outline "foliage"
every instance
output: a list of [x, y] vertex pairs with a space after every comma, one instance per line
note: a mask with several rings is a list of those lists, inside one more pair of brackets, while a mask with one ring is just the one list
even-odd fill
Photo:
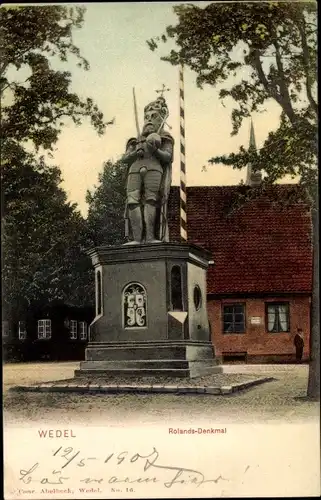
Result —
[[299, 175], [302, 182], [313, 189], [316, 182], [317, 124], [316, 79], [317, 43], [316, 36], [316, 4], [312, 2], [259, 2], [253, 3], [235, 2], [231, 3], [213, 3], [204, 8], [188, 4], [175, 6], [174, 10], [178, 17], [178, 23], [174, 26], [168, 26], [165, 34], [147, 42], [152, 50], [156, 50], [161, 40], [166, 43], [168, 39], [174, 39], [178, 48], [162, 59], [174, 64], [184, 64], [196, 72], [198, 87], [208, 84], [217, 87], [222, 100], [230, 99], [235, 105], [231, 115], [233, 128], [232, 135], [237, 134], [244, 119], [254, 112], [262, 112], [268, 100], [273, 99], [280, 105], [281, 117], [279, 129], [270, 133], [261, 151], [251, 153], [242, 148], [238, 153], [212, 158], [209, 162], [230, 165], [236, 168], [243, 168], [251, 161], [253, 171], [266, 170], [268, 185], [288, 174], [294, 176]]
[[316, 92], [317, 43], [316, 2], [240, 2], [212, 3], [204, 8], [189, 4], [181, 4], [174, 7], [179, 22], [174, 26], [168, 26], [164, 34], [147, 42], [151, 50], [156, 50], [160, 42], [166, 43], [169, 38], [176, 42], [177, 49], [171, 50], [169, 55], [162, 58], [174, 65], [181, 64], [190, 67], [197, 75], [197, 86], [202, 87], [205, 83], [216, 87], [222, 100], [231, 99], [235, 107], [231, 113], [232, 135], [237, 134], [244, 119], [250, 117], [253, 112], [263, 112], [268, 101], [272, 99], [280, 105], [280, 123], [277, 130], [269, 133], [264, 145], [259, 151], [241, 149], [236, 153], [211, 158], [210, 163], [221, 163], [237, 168], [243, 168], [251, 164], [252, 172], [265, 171], [266, 176], [260, 188], [239, 187], [240, 195], [236, 206], [262, 193], [285, 175], [298, 176], [303, 189], [294, 190], [294, 195], [301, 199], [302, 191], [311, 207], [313, 234], [313, 266], [311, 320], [311, 357], [309, 369], [308, 398], [320, 399], [320, 349], [319, 264], [319, 246], [317, 142], [317, 118], [318, 108]]
[[93, 193], [87, 192], [87, 196], [86, 200], [89, 205], [89, 208], [87, 221], [88, 229], [92, 243], [95, 245], [105, 244], [110, 245], [115, 245], [124, 243], [124, 225], [125, 189], [126, 183], [127, 167], [120, 162], [113, 163], [110, 159], [104, 164], [104, 168], [102, 172], [99, 176], [99, 184]]
[[[65, 193], [59, 186], [61, 180], [59, 168], [55, 167], [48, 167], [41, 158], [37, 163], [34, 157], [15, 144], [11, 144], [11, 161], [2, 165], [2, 249], [3, 253], [2, 266], [2, 283], [4, 291], [4, 309], [7, 316], [21, 318], [27, 308], [40, 303], [49, 303], [54, 300], [60, 299], [72, 304], [79, 305], [88, 304], [91, 299], [91, 285], [88, 279], [90, 266], [90, 261], [84, 252], [86, 244], [85, 222], [74, 206], [67, 202]], [[8, 148], [7, 142], [4, 148]]]
[[63, 127], [70, 119], [79, 126], [84, 118], [89, 118], [98, 135], [104, 133], [106, 126], [103, 115], [91, 98], [84, 99], [71, 91], [71, 72], [53, 69], [58, 63], [60, 67], [73, 57], [82, 70], [89, 71], [89, 65], [73, 42], [73, 31], [83, 26], [85, 8], [52, 5], [47, 6], [7, 6], [1, 9], [1, 41], [0, 84], [2, 108], [1, 113], [1, 122], [2, 238], [2, 280], [4, 291], [4, 313], [13, 320], [21, 319], [26, 310], [38, 304], [46, 304], [58, 299], [74, 305], [87, 305], [93, 302], [94, 293], [91, 263], [84, 250], [89, 244], [86, 223], [74, 205], [68, 203], [65, 192], [60, 188], [61, 174], [57, 167], [48, 167], [43, 158], [27, 152], [32, 145], [38, 153], [40, 148], [51, 151]]
[[1, 18], [0, 37], [1, 43], [0, 84], [2, 108], [1, 117], [1, 140], [13, 140], [21, 144], [29, 141], [38, 149], [42, 147], [49, 151], [58, 138], [67, 117], [78, 125], [82, 123], [83, 118], [90, 118], [92, 124], [99, 134], [103, 133], [107, 124], [112, 122], [105, 123], [102, 113], [91, 98], [83, 99], [71, 91], [71, 72], [54, 70], [51, 64], [56, 61], [67, 62], [71, 56], [76, 57], [78, 67], [88, 70], [90, 65], [81, 55], [78, 47], [73, 44], [72, 37], [73, 30], [82, 27], [84, 19], [85, 8], [54, 5], [48, 6], [27, 6], [15, 7], [7, 6], [1, 9]]

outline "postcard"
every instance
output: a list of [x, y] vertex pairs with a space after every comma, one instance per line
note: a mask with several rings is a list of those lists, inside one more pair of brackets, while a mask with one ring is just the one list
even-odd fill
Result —
[[2, 247], [2, 315], [4, 442], [4, 491], [6, 500], [157, 498], [311, 497], [320, 495], [320, 397], [318, 260], [317, 77], [316, 2], [194, 2], [4, 4], [1, 9]]

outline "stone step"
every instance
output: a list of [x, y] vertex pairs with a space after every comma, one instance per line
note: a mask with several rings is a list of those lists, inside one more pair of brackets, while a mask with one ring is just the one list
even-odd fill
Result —
[[151, 359], [143, 360], [120, 360], [84, 361], [80, 362], [80, 369], [128, 369], [174, 369], [189, 369], [192, 364], [202, 364], [202, 366], [216, 366], [216, 361], [212, 359], [192, 361], [184, 360], [175, 360], [171, 359], [165, 360], [161, 359]]
[[205, 344], [199, 346], [182, 344], [177, 346], [165, 344], [154, 346], [149, 344], [143, 346], [134, 344], [112, 346], [102, 345], [103, 346], [93, 345], [89, 345], [86, 350], [86, 361], [128, 361], [145, 360], [147, 361], [156, 359], [161, 360], [173, 360], [182, 361], [187, 360], [191, 361], [196, 360], [213, 360], [213, 346], [210, 344]]
[[186, 377], [191, 378], [213, 373], [222, 373], [222, 368], [216, 365], [216, 360], [186, 361], [188, 360], [156, 360], [152, 360], [118, 361], [84, 361], [80, 363], [80, 370], [75, 371], [75, 376], [88, 375], [110, 375], [115, 376], [122, 375], [138, 377], [147, 376], [157, 376]]
[[114, 360], [92, 361], [84, 361], [80, 363], [80, 369], [97, 369], [95, 368], [103, 369], [138, 369], [140, 370], [144, 368], [147, 369], [171, 369], [175, 368], [184, 369], [188, 369], [188, 361], [184, 360], [166, 360], [149, 359], [145, 360]]
[[178, 369], [160, 368], [151, 369], [140, 368], [142, 369], [137, 368], [135, 369], [131, 368], [115, 369], [111, 368], [105, 369], [100, 369], [87, 369], [75, 370], [75, 377], [88, 376], [92, 377], [105, 375], [106, 377], [111, 376], [120, 376], [125, 375], [129, 377], [155, 376], [178, 377], [184, 378], [190, 376], [190, 372], [188, 369], [184, 369], [176, 368]]

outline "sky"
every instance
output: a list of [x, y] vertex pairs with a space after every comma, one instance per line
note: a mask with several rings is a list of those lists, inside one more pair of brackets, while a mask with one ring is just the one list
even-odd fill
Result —
[[[109, 159], [116, 160], [123, 155], [127, 139], [136, 135], [133, 105], [132, 88], [135, 87], [140, 123], [142, 127], [144, 106], [158, 95], [154, 92], [164, 84], [170, 89], [165, 95], [169, 109], [168, 123], [172, 126], [171, 132], [175, 140], [175, 147], [172, 185], [178, 185], [180, 172], [179, 157], [179, 113], [178, 68], [160, 60], [160, 56], [168, 53], [170, 46], [162, 44], [161, 50], [152, 52], [145, 41], [163, 33], [167, 25], [177, 23], [172, 7], [179, 2], [177, 3], [84, 3], [87, 9], [83, 28], [75, 30], [73, 41], [90, 64], [90, 71], [78, 69], [76, 59], [72, 59], [66, 64], [59, 63], [56, 68], [69, 70], [72, 74], [72, 90], [84, 97], [92, 97], [108, 120], [115, 118], [115, 124], [108, 127], [104, 136], [99, 137], [88, 120], [79, 127], [68, 121], [55, 147], [52, 162], [61, 168], [64, 188], [70, 201], [76, 202], [83, 215], [87, 215], [86, 192], [93, 189], [98, 182], [98, 175], [102, 170], [104, 162]], [[246, 172], [221, 165], [208, 165], [208, 159], [214, 156], [236, 152], [240, 146], [249, 144], [250, 120], [245, 120], [237, 136], [232, 137], [231, 111], [233, 107], [230, 102], [222, 103], [218, 96], [219, 88], [207, 86], [202, 89], [196, 88], [196, 75], [186, 68], [184, 73], [185, 85], [186, 161], [187, 186], [208, 185], [226, 185], [237, 184], [246, 177]], [[272, 101], [267, 103], [265, 113], [254, 113], [253, 118], [257, 147], [261, 147], [270, 131], [276, 129], [279, 123], [280, 109], [276, 103]], [[197, 2], [201, 7], [210, 2]]]

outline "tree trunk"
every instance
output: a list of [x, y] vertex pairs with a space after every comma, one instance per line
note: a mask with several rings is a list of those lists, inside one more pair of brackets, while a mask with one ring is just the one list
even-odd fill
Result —
[[311, 318], [310, 358], [307, 394], [308, 398], [319, 401], [320, 399], [320, 309], [319, 286], [319, 227], [318, 184], [316, 188], [314, 203], [312, 207], [312, 221], [313, 243], [313, 266], [312, 289]]

